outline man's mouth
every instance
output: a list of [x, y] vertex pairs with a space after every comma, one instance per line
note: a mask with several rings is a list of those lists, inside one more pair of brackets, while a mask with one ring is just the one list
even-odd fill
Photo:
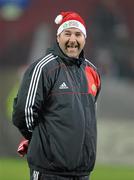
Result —
[[68, 40], [68, 43], [67, 41], [65, 45], [66, 49], [79, 49], [80, 46], [78, 42], [76, 43], [77, 42], [73, 43], [70, 43]]
[[78, 48], [78, 45], [68, 45], [65, 47], [70, 48]]
[[68, 44], [70, 43], [66, 44], [66, 49], [79, 49], [79, 44]]

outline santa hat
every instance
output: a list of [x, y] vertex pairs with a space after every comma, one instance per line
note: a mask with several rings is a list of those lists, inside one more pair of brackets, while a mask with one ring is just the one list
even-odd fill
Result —
[[77, 28], [82, 31], [82, 32], [85, 36], [86, 38], [86, 28], [85, 23], [81, 16], [77, 13], [73, 12], [61, 12], [55, 19], [55, 23], [60, 25], [59, 26], [59, 27], [57, 31], [57, 35], [58, 35], [64, 30], [70, 28]]

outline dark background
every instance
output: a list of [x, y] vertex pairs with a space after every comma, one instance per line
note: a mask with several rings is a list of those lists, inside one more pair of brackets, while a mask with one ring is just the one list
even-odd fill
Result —
[[[120, 137], [118, 131], [116, 133], [116, 137], [119, 141], [116, 143], [112, 137], [115, 148], [113, 152], [115, 158], [115, 162], [117, 161], [116, 154], [118, 157], [122, 156], [126, 156], [123, 163], [129, 162], [134, 163], [130, 157], [134, 148], [131, 142], [132, 132], [130, 128], [133, 127], [134, 113], [133, 109], [134, 105], [134, 36], [134, 0], [70, 0], [66, 1], [60, 0], [31, 0], [25, 8], [20, 16], [12, 18], [3, 16], [2, 6], [0, 6], [0, 157], [10, 156], [17, 157], [16, 149], [21, 136], [17, 130], [12, 124], [11, 118], [13, 98], [16, 96], [17, 90], [23, 74], [27, 66], [35, 60], [44, 55], [46, 48], [50, 46], [55, 41], [57, 26], [54, 22], [55, 17], [62, 11], [77, 11], [85, 19], [87, 31], [87, 41], [85, 49], [85, 53], [87, 58], [98, 67], [102, 78], [102, 91], [99, 98], [98, 107], [98, 126], [100, 133], [100, 140], [101, 144], [97, 147], [104, 149], [100, 153], [108, 154], [109, 143], [105, 142], [103, 137], [104, 135], [105, 129], [109, 129], [108, 132], [113, 137], [113, 131], [110, 127], [112, 122], [116, 123], [112, 127], [118, 127], [118, 130], [123, 124], [124, 130], [119, 131], [127, 138], [126, 140], [128, 148], [121, 148], [126, 145], [122, 144], [119, 146]], [[122, 149], [120, 154], [117, 150], [118, 149]], [[101, 157], [99, 161], [104, 161]], [[109, 161], [113, 160], [113, 156]], [[121, 157], [120, 160], [124, 160]], [[103, 126], [101, 125], [105, 122]]]

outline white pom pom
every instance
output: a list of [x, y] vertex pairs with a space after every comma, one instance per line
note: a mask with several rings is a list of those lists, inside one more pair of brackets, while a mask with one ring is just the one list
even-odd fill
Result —
[[62, 22], [63, 16], [61, 14], [59, 15], [55, 18], [55, 22], [56, 24], [60, 24]]

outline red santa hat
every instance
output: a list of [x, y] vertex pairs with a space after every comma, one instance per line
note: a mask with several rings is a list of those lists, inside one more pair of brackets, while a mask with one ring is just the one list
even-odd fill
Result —
[[57, 35], [58, 35], [64, 30], [70, 28], [79, 28], [77, 29], [81, 30], [85, 37], [86, 37], [86, 26], [84, 21], [81, 16], [77, 13], [73, 12], [61, 12], [55, 19], [55, 23], [60, 25], [59, 26], [59, 27], [57, 31]]

